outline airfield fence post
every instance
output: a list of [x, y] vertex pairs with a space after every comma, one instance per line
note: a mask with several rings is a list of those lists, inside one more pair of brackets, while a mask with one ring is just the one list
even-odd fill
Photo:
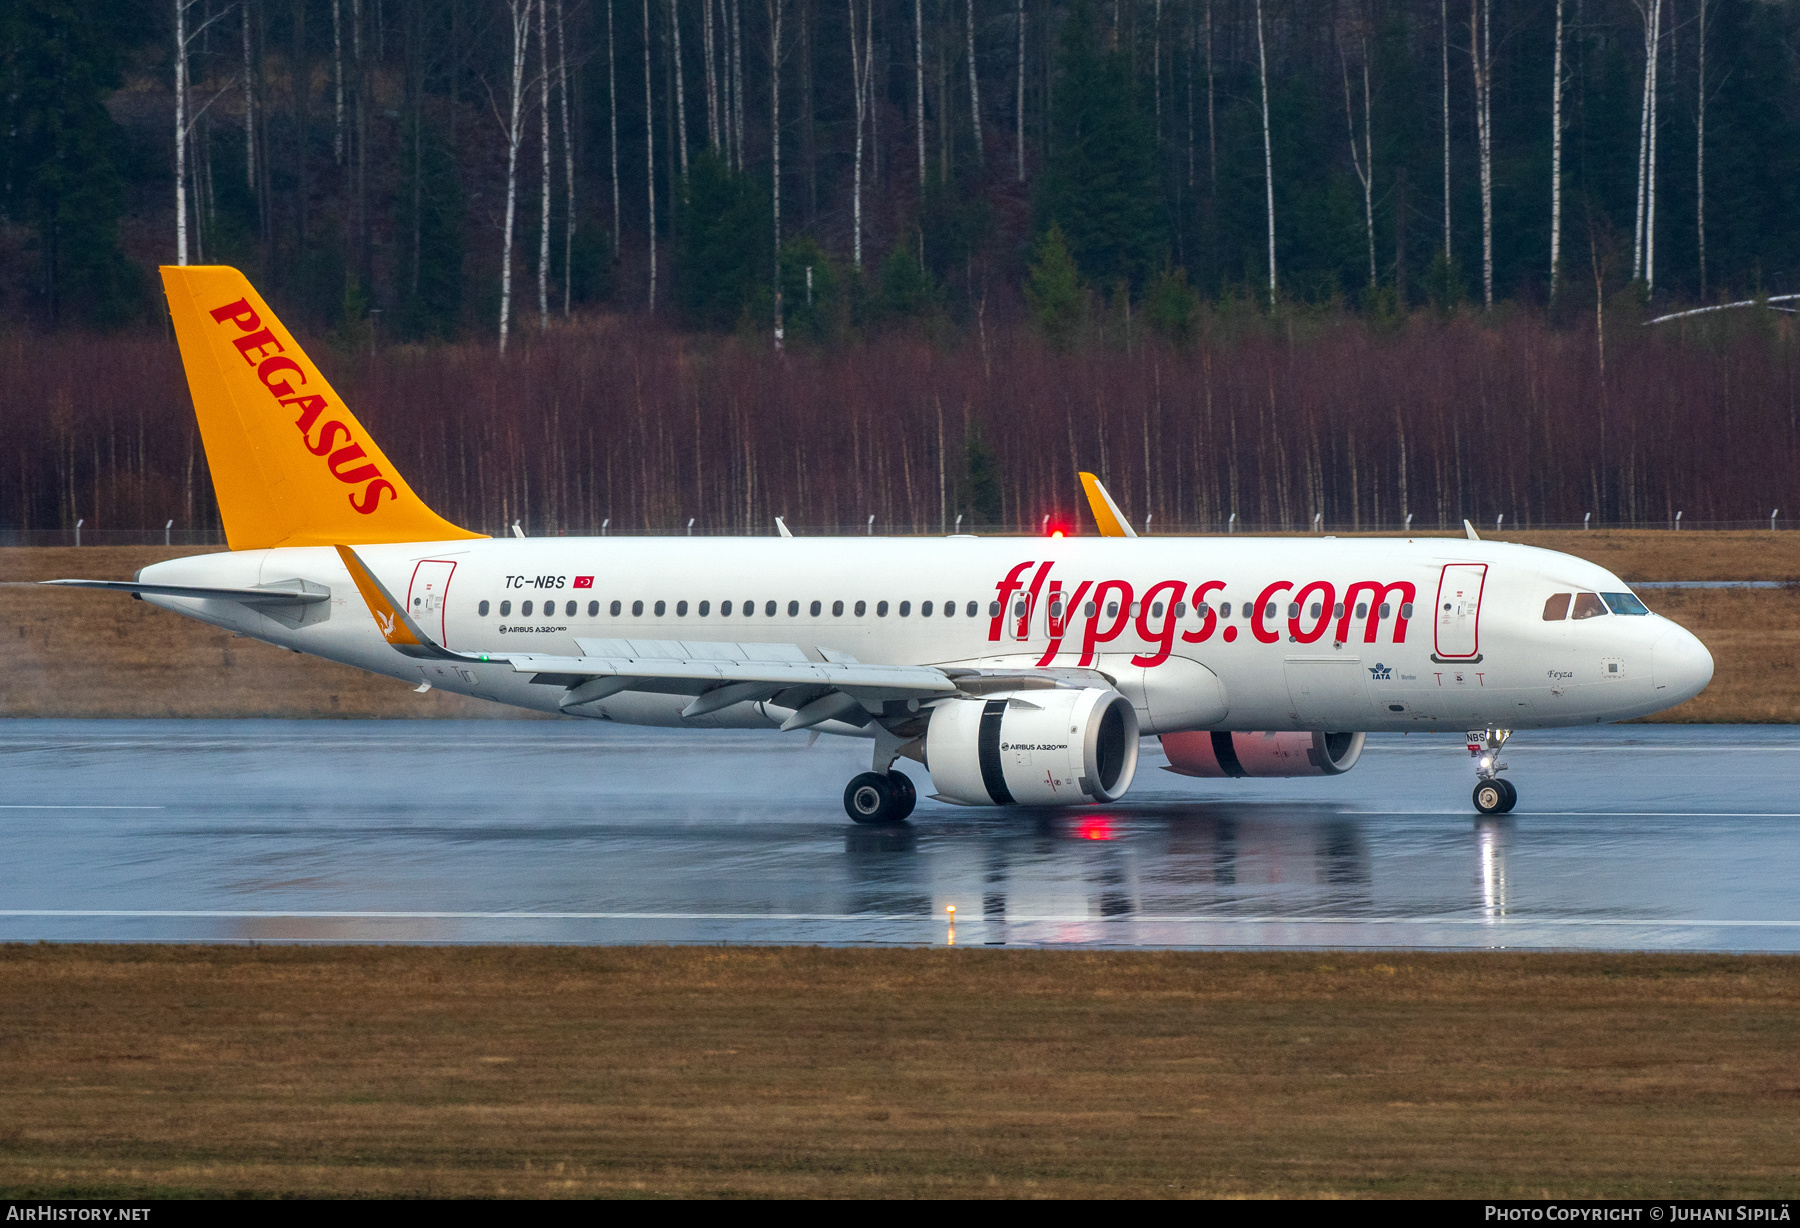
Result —
[[75, 528], [75, 544], [78, 549], [81, 545], [81, 535], [82, 527], [85, 522], [84, 518], [78, 518]]

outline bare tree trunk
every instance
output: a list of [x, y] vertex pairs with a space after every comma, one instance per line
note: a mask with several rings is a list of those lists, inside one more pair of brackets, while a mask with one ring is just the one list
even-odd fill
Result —
[[516, 208], [518, 154], [523, 131], [522, 122], [525, 66], [533, 0], [508, 0], [512, 39], [512, 71], [509, 116], [506, 132], [508, 144], [508, 165], [501, 275], [501, 298], [499, 318], [499, 351], [504, 354], [509, 334], [512, 292], [513, 242]]
[[783, 21], [785, 0], [767, 0], [770, 24], [771, 70], [771, 127], [773, 231], [774, 347], [777, 354], [782, 352], [784, 337], [783, 309], [780, 260], [782, 231], [781, 214], [781, 174], [780, 75]]
[[1648, 163], [1646, 181], [1647, 203], [1644, 228], [1645, 265], [1644, 272], [1647, 292], [1654, 293], [1655, 265], [1655, 223], [1657, 188], [1658, 107], [1660, 54], [1660, 20], [1662, 0], [1653, 0], [1649, 59], [1648, 64], [1649, 76]]
[[188, 264], [187, 162], [187, 110], [188, 76], [186, 10], [192, 0], [174, 0], [175, 32], [175, 165], [177, 264], [183, 266]]
[[710, 149], [717, 153], [720, 145], [720, 135], [716, 61], [716, 43], [713, 16], [713, 0], [703, 0], [703, 22], [702, 26], [704, 71], [704, 87], [707, 105], [708, 141]]
[[606, 0], [608, 19], [608, 67], [610, 144], [611, 148], [610, 169], [612, 196], [613, 243], [612, 258], [617, 261], [621, 243], [621, 208], [619, 166], [614, 9], [616, 0]]
[[1443, 232], [1445, 261], [1447, 267], [1453, 258], [1451, 221], [1452, 217], [1450, 131], [1450, 119], [1447, 0], [1440, 0], [1442, 71], [1443, 194], [1444, 216]]
[[742, 62], [741, 0], [731, 0], [731, 63], [733, 110], [733, 142], [735, 169], [741, 173], [745, 164], [744, 141], [744, 76]]
[[980, 113], [974, 34], [973, 8], [974, 0], [965, 0], [966, 18], [966, 45], [972, 125], [978, 164], [984, 163], [985, 155]]
[[685, 91], [678, 11], [679, 0], [669, 0], [670, 23], [672, 39], [673, 70], [677, 118], [677, 145], [680, 173], [685, 177], [689, 170], [687, 126], [685, 112]]
[[566, 319], [570, 316], [572, 280], [572, 246], [576, 225], [575, 196], [575, 163], [568, 98], [568, 62], [565, 37], [563, 0], [556, 0], [556, 27], [558, 51], [558, 65], [557, 76], [565, 175], [565, 241], [563, 313]]
[[1698, 80], [1696, 126], [1696, 232], [1700, 299], [1705, 300], [1707, 293], [1705, 201], [1705, 117], [1707, 100], [1706, 83], [1706, 17], [1709, 0], [1698, 0]]
[[1160, 38], [1162, 22], [1162, 0], [1155, 0], [1153, 22], [1153, 84], [1155, 135], [1157, 145], [1160, 152], [1163, 138], [1162, 121], [1162, 95]]
[[1653, 149], [1660, 13], [1661, 0], [1634, 0], [1643, 19], [1645, 62], [1640, 122], [1637, 205], [1634, 227], [1633, 281], [1645, 277], [1647, 226], [1649, 215], [1653, 210]]
[[1367, 44], [1364, 40], [1362, 69], [1365, 112], [1365, 134], [1363, 150], [1359, 152], [1355, 134], [1354, 112], [1346, 60], [1340, 44], [1340, 61], [1342, 69], [1348, 133], [1354, 171], [1363, 189], [1369, 266], [1369, 283], [1372, 291], [1378, 284], [1372, 205], [1372, 176], [1373, 172], [1369, 69], [1367, 55]]
[[1272, 151], [1267, 82], [1266, 47], [1264, 33], [1262, 0], [1255, 0], [1259, 62], [1259, 74], [1265, 169], [1270, 307], [1274, 309], [1277, 299], [1277, 277], [1274, 203], [1272, 169]]
[[1492, 81], [1491, 14], [1492, 0], [1471, 0], [1471, 50], [1474, 78], [1482, 209], [1484, 306], [1491, 309], [1493, 304], [1492, 163], [1491, 91]]
[[333, 65], [335, 92], [334, 160], [341, 166], [344, 160], [345, 107], [343, 58], [341, 20], [341, 0], [333, 0], [332, 7], [333, 39]]
[[1016, 0], [1016, 18], [1018, 50], [1016, 116], [1017, 169], [1016, 173], [1017, 181], [1021, 183], [1025, 182], [1025, 83], [1026, 61], [1026, 28], [1024, 0]]
[[1558, 291], [1560, 272], [1562, 205], [1562, 152], [1563, 130], [1562, 111], [1563, 79], [1564, 0], [1556, 0], [1555, 17], [1553, 86], [1552, 203], [1549, 290], [1550, 298], [1554, 300]]
[[922, 0], [914, 0], [915, 14], [915, 87], [917, 146], [921, 207], [923, 200], [926, 172], [926, 152], [924, 122], [924, 78], [922, 18]]
[[539, 46], [540, 50], [540, 175], [541, 183], [540, 228], [537, 279], [540, 331], [547, 330], [549, 313], [548, 291], [551, 244], [551, 159], [549, 110], [551, 83], [549, 67], [547, 19], [548, 0], [537, 0]]
[[251, 0], [242, 0], [241, 21], [243, 65], [244, 118], [246, 156], [245, 161], [247, 185], [253, 193], [256, 189], [256, 157], [254, 111], [254, 84], [251, 31]]
[[1207, 105], [1209, 132], [1209, 178], [1211, 191], [1216, 197], [1217, 179], [1216, 101], [1213, 42], [1212, 2], [1207, 0], [1206, 15]]
[[643, 0], [644, 69], [645, 83], [645, 115], [648, 213], [647, 218], [648, 246], [648, 311], [653, 314], [656, 308], [657, 277], [654, 136], [654, 111], [652, 91], [651, 32], [649, 0]]
[[[851, 43], [851, 57], [855, 106], [855, 153], [853, 185], [853, 266], [860, 271], [863, 264], [862, 236], [863, 128], [868, 108], [868, 80], [865, 66], [867, 53], [859, 43], [857, 28], [858, 21], [856, 0], [848, 0], [849, 28]], [[867, 0], [871, 26], [873, 0]]]

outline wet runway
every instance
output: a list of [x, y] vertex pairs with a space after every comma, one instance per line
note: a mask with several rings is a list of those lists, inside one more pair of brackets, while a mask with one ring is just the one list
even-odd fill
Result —
[[[0, 721], [0, 940], [947, 943], [946, 908], [954, 904], [957, 945], [1800, 950], [1800, 729], [1785, 727], [1626, 727], [1519, 734], [1506, 750], [1522, 798], [1514, 815], [1481, 820], [1468, 808], [1473, 776], [1459, 736], [1376, 736], [1351, 774], [1333, 779], [1200, 782], [1162, 773], [1153, 739], [1125, 804], [1058, 812], [971, 810], [925, 801], [901, 829], [856, 828], [840, 810], [843, 782], [867, 766], [867, 743], [794, 735], [649, 731], [577, 722], [64, 721]], [[924, 771], [904, 763], [926, 795]]]

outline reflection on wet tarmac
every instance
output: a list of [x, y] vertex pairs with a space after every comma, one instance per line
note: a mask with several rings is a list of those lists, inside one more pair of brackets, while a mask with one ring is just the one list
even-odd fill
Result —
[[1161, 774], [1150, 742], [1140, 783], [1125, 804], [1059, 811], [979, 810], [924, 803], [906, 826], [864, 829], [845, 821], [835, 799], [865, 748], [751, 735], [636, 731], [592, 725], [497, 722], [11, 722], [0, 723], [0, 939], [461, 942], [946, 942], [954, 906], [957, 945], [1550, 947], [1800, 950], [1800, 815], [1782, 809], [1800, 752], [1800, 732], [1781, 728], [1620, 728], [1522, 736], [1509, 747], [1522, 803], [1513, 815], [1481, 819], [1465, 808], [1471, 778], [1457, 738], [1373, 738], [1356, 773], [1330, 780], [1196, 782]]

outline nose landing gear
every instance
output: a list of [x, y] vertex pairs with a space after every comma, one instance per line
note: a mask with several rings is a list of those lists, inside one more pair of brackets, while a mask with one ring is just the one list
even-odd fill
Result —
[[1482, 731], [1469, 731], [1467, 745], [1475, 764], [1478, 779], [1473, 794], [1473, 805], [1481, 814], [1502, 814], [1510, 812], [1517, 803], [1517, 790], [1510, 781], [1498, 775], [1509, 766], [1498, 758], [1502, 748], [1511, 735], [1511, 731], [1490, 726]]

